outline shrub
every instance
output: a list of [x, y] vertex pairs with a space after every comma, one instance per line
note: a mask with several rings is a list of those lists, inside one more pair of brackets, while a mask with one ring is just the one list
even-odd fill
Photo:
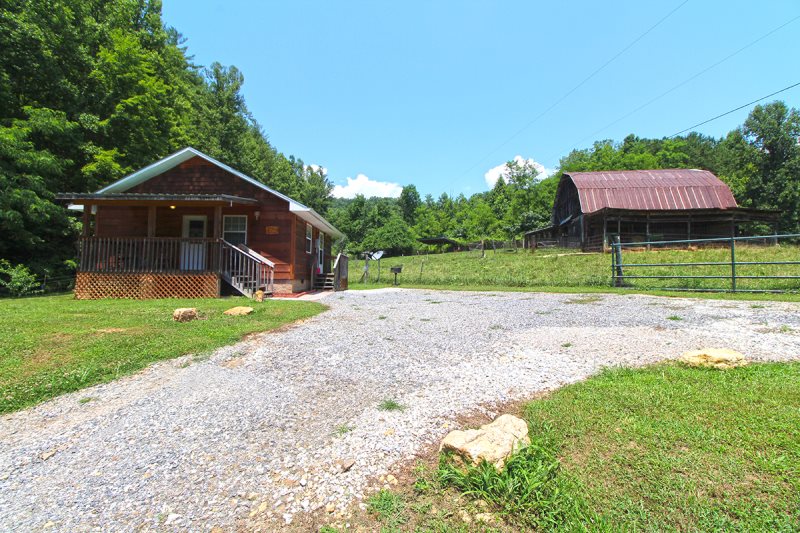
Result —
[[35, 277], [25, 265], [21, 264], [13, 266], [6, 260], [0, 260], [0, 286], [6, 289], [12, 296], [17, 297], [35, 294], [42, 292], [39, 288], [39, 284]]

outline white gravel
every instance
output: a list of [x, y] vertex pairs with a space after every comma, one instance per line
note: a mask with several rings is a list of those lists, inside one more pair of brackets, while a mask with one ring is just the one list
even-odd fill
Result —
[[[800, 317], [798, 304], [671, 299], [632, 295], [575, 295], [520, 293], [480, 293], [385, 289], [336, 293], [325, 299], [331, 310], [303, 324], [220, 350], [204, 362], [184, 358], [155, 365], [136, 375], [58, 398], [37, 407], [0, 418], [0, 530], [210, 530], [213, 526], [270, 529], [268, 520], [293, 521], [298, 513], [332, 505], [341, 510], [365, 494], [368, 484], [446, 433], [457, 415], [479, 406], [519, 399], [587, 377], [605, 366], [645, 364], [706, 346], [734, 348], [757, 360], [800, 359]], [[376, 405], [390, 397], [407, 407], [404, 411], [379, 411]], [[336, 461], [356, 461], [350, 470], [342, 473]], [[353, 429], [338, 436], [337, 427]]]

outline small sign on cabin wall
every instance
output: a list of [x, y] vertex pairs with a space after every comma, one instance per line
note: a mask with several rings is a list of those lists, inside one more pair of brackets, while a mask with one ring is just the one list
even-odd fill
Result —
[[279, 226], [266, 226], [265, 229], [265, 233], [268, 235], [275, 235], [279, 234]]

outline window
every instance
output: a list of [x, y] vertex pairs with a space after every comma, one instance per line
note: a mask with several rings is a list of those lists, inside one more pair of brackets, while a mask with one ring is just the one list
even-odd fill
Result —
[[312, 244], [313, 230], [312, 225], [307, 223], [306, 226], [306, 252], [310, 254], [312, 251]]
[[247, 240], [247, 215], [227, 215], [223, 217], [223, 239], [234, 245], [242, 244], [246, 244]]

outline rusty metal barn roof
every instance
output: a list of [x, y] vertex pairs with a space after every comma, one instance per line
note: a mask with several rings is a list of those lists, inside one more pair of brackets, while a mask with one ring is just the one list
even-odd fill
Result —
[[729, 187], [709, 171], [692, 169], [662, 169], [652, 170], [581, 172], [564, 173], [577, 187], [582, 213], [590, 213], [606, 208], [641, 210], [727, 209], [736, 208], [737, 203]]

